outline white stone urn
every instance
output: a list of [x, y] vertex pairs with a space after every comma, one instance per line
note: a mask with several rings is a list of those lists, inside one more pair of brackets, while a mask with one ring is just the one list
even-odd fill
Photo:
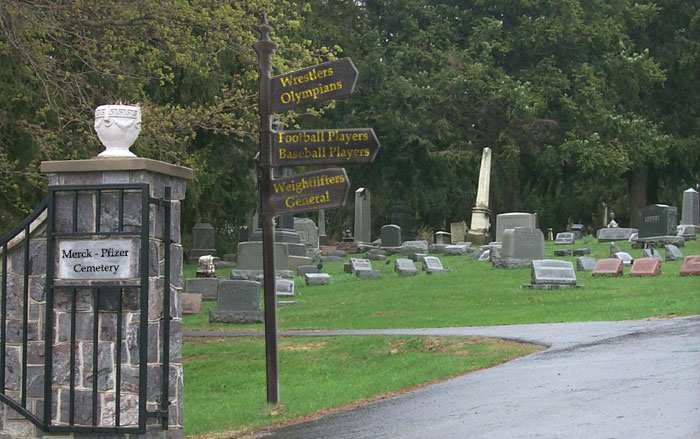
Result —
[[128, 150], [133, 144], [141, 131], [141, 112], [140, 107], [128, 105], [101, 105], [95, 111], [95, 119], [94, 126], [99, 139], [106, 149], [97, 156], [101, 158], [114, 158], [135, 157], [137, 156], [133, 153]]

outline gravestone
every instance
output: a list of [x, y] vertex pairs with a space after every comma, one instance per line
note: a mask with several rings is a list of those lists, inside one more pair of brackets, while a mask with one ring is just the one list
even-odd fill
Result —
[[577, 239], [582, 239], [584, 230], [584, 226], [585, 225], [576, 223], [571, 226], [569, 230], [570, 232], [574, 233], [574, 238]]
[[466, 223], [467, 222], [462, 221], [450, 223], [451, 243], [454, 244], [465, 241], [468, 230]]
[[612, 276], [623, 276], [623, 267], [624, 265], [622, 260], [617, 258], [607, 258], [598, 260], [593, 270], [593, 276], [603, 276], [607, 275]]
[[651, 276], [649, 277], [658, 276], [661, 274], [661, 259], [646, 257], [635, 259], [629, 272], [630, 276]]
[[656, 249], [652, 249], [648, 248], [643, 250], [643, 257], [646, 258], [655, 258], [660, 260], [662, 259], [660, 254]]
[[577, 258], [577, 271], [593, 271], [595, 267], [597, 262], [595, 258], [587, 256], [582, 256]]
[[338, 256], [328, 255], [330, 256], [322, 256], [321, 258], [322, 262], [342, 262], [343, 260], [343, 258]]
[[388, 257], [384, 254], [382, 254], [374, 252], [368, 252], [365, 254], [365, 258], [370, 260], [373, 261], [385, 261]]
[[379, 270], [360, 270], [355, 272], [355, 274], [358, 278], [365, 279], [379, 279], [381, 276], [381, 271]]
[[554, 250], [554, 255], [559, 257], [570, 256], [572, 255], [572, 250], [570, 249], [558, 249]]
[[437, 232], [436, 232], [434, 237], [435, 241], [435, 244], [438, 244], [451, 245], [451, 234], [447, 232], [443, 231], [439, 231]]
[[304, 276], [306, 284], [309, 286], [326, 285], [330, 284], [331, 276], [327, 273], [306, 273]]
[[189, 253], [188, 262], [192, 264], [197, 263], [199, 257], [206, 255], [216, 256], [215, 238], [216, 234], [215, 230], [210, 223], [197, 223], [192, 229], [192, 247]]
[[453, 245], [445, 246], [444, 253], [447, 256], [459, 256], [468, 254], [469, 244], [457, 244]]
[[182, 293], [181, 297], [182, 315], [190, 315], [197, 314], [201, 312], [201, 308], [202, 298], [201, 294], [186, 293]]
[[371, 243], [371, 198], [369, 189], [365, 188], [358, 188], [355, 192], [355, 205], [354, 228], [354, 236], [355, 242], [362, 243]]
[[528, 287], [535, 289], [544, 288], [568, 288], [576, 286], [576, 278], [572, 262], [567, 261], [553, 260], [542, 259], [544, 260], [533, 260], [531, 271], [531, 283]]
[[185, 292], [193, 294], [201, 294], [202, 300], [209, 301], [213, 301], [217, 300], [218, 285], [221, 279], [215, 278], [189, 278], [185, 280]]
[[427, 241], [423, 240], [413, 240], [409, 241], [404, 241], [401, 245], [402, 248], [407, 248], [414, 249], [420, 251], [425, 252], [429, 250], [429, 245]]
[[665, 260], [668, 261], [679, 260], [683, 259], [683, 254], [682, 254], [677, 246], [670, 244], [666, 245], [665, 246]]
[[478, 258], [478, 261], [489, 261], [490, 259], [491, 254], [491, 250], [489, 249], [487, 249], [483, 251]]
[[688, 256], [684, 258], [680, 271], [680, 275], [700, 275], [700, 255], [691, 255], [693, 256]]
[[482, 150], [482, 157], [479, 174], [476, 199], [472, 212], [470, 228], [467, 234], [467, 239], [476, 244], [484, 244], [489, 242], [491, 225], [490, 222], [490, 214], [489, 203], [491, 164], [491, 149], [487, 147]]
[[699, 226], [687, 225], [678, 225], [677, 228], [677, 236], [687, 238], [685, 237], [692, 239], [697, 235], [697, 231], [699, 230]]
[[400, 247], [402, 242], [401, 235], [401, 228], [397, 225], [393, 224], [389, 224], [381, 227], [381, 235], [382, 247]]
[[394, 265], [394, 271], [401, 277], [410, 276], [414, 276], [418, 274], [418, 271], [413, 261], [409, 259], [397, 258]]
[[571, 245], [575, 243], [575, 237], [574, 233], [570, 232], [559, 232], [561, 233], [557, 233], [555, 241], [556, 246], [557, 245]]
[[607, 227], [603, 228], [597, 230], [597, 236], [598, 242], [606, 242], [624, 240], [628, 240], [633, 233], [638, 233], [638, 229], [632, 228], [618, 228]]
[[326, 229], [326, 223], [325, 210], [320, 210], [318, 213], [318, 226], [319, 244], [326, 245], [328, 240]]
[[412, 210], [408, 206], [398, 203], [391, 207], [391, 224], [394, 224], [400, 227], [401, 235], [401, 241], [410, 241], [415, 239], [414, 223]]
[[224, 280], [219, 283], [218, 298], [216, 308], [210, 310], [209, 317], [210, 323], [263, 323], [263, 314], [260, 308], [260, 283], [255, 281], [243, 280]]
[[355, 274], [358, 278], [379, 278], [381, 274], [381, 270], [373, 270], [371, 264], [370, 260], [366, 259], [354, 258], [350, 258], [349, 265], [350, 263], [350, 272]]
[[640, 209], [637, 213], [638, 239], [667, 236], [675, 236], [677, 232], [676, 228], [677, 224], [677, 209], [663, 204], [653, 204]]
[[422, 268], [427, 274], [442, 273], [446, 273], [451, 271], [448, 269], [444, 268], [439, 258], [430, 256], [426, 256], [422, 262]]
[[[239, 243], [237, 257], [238, 260], [236, 268], [231, 271], [230, 280], [247, 280], [258, 281], [263, 278], [263, 270], [262, 241], [249, 241]], [[289, 264], [289, 246], [285, 243], [279, 243], [275, 242], [274, 262], [275, 270], [277, 275], [285, 278], [293, 278], [293, 271], [291, 271]], [[296, 266], [308, 265], [309, 258], [305, 258], [306, 263], [302, 262]]]
[[682, 215], [680, 224], [685, 225], [700, 226], [700, 195], [694, 188], [690, 188], [683, 192]]
[[294, 280], [286, 279], [276, 279], [275, 286], [276, 297], [293, 297], [295, 294], [295, 284]]
[[316, 266], [312, 265], [303, 265], [305, 266], [301, 266], [297, 267], [297, 275], [301, 277], [308, 273], [320, 273], [320, 269]]
[[319, 229], [311, 218], [298, 218], [294, 217], [294, 231], [299, 234], [301, 243], [305, 245], [308, 248], [312, 248], [314, 249], [319, 248]]
[[591, 254], [591, 249], [589, 248], [579, 248], [573, 250], [573, 255], [576, 256], [582, 256], [586, 255]]
[[506, 258], [529, 259], [529, 260], [538, 259], [543, 259], [545, 255], [544, 237], [542, 233], [539, 229], [520, 227], [515, 227], [517, 228], [504, 230], [501, 248], [501, 257]]
[[616, 258], [622, 260], [623, 264], [626, 265], [632, 265], [632, 264], [634, 260], [630, 254], [625, 252], [618, 252], [613, 256]]
[[444, 252], [445, 248], [450, 244], [429, 244], [428, 251], [432, 254], [444, 254]]
[[537, 215], [535, 214], [519, 212], [512, 212], [510, 213], [500, 214], [496, 216], [496, 241], [501, 243], [503, 234], [506, 229], [512, 229], [518, 227], [532, 228], [533, 229], [537, 227]]
[[609, 253], [611, 258], [615, 257], [615, 254], [620, 252], [622, 251], [620, 247], [614, 242], [610, 242], [610, 251]]

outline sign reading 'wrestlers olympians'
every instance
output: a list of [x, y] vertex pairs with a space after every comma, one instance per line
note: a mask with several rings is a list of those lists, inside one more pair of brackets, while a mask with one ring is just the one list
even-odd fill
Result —
[[272, 162], [273, 166], [318, 165], [341, 164], [354, 164], [371, 163], [375, 158], [380, 146], [373, 129], [369, 128], [356, 128], [358, 129], [291, 131], [279, 131], [273, 133], [273, 141]]
[[358, 73], [350, 58], [342, 58], [271, 78], [271, 112], [278, 112], [302, 106], [311, 105], [316, 103], [348, 96], [353, 92]]
[[275, 215], [291, 214], [335, 208], [344, 206], [350, 184], [345, 170], [341, 168], [331, 168], [322, 170], [299, 174], [289, 177], [273, 179], [273, 192], [270, 199], [270, 208]]

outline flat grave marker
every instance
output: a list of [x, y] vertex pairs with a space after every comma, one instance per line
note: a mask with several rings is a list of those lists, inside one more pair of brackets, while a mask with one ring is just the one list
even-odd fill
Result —
[[276, 297], [294, 297], [295, 293], [295, 284], [293, 280], [287, 279], [276, 279]]
[[684, 258], [680, 271], [680, 275], [700, 275], [700, 255], [691, 255], [693, 256], [688, 256]]
[[595, 267], [597, 262], [595, 258], [587, 256], [582, 256], [577, 258], [577, 271], [593, 271]]
[[533, 260], [531, 271], [531, 284], [527, 287], [536, 289], [539, 288], [551, 288], [572, 287], [576, 287], [576, 278], [573, 265], [570, 261], [552, 260]]
[[649, 257], [654, 258], [656, 258], [660, 260], [662, 259], [660, 253], [655, 249], [650, 249], [648, 248], [643, 250], [643, 257], [645, 258]]
[[667, 244], [666, 246], [665, 244], [665, 261], [681, 260], [683, 259], [683, 255], [677, 246], [671, 244]]
[[428, 273], [426, 274], [441, 273], [449, 272], [450, 270], [444, 268], [439, 258], [431, 256], [426, 256], [422, 262], [422, 269]]
[[326, 285], [330, 284], [331, 276], [327, 273], [306, 273], [304, 276], [306, 284], [309, 286]]
[[394, 266], [394, 271], [401, 277], [418, 275], [418, 270], [415, 265], [414, 262], [409, 259], [401, 258], [396, 258]]
[[575, 236], [573, 232], [559, 232], [561, 233], [557, 233], [555, 241], [556, 246], [557, 245], [571, 245], [575, 243]]
[[624, 265], [632, 265], [632, 264], [634, 260], [630, 254], [626, 252], [616, 252], [614, 256], [618, 259], [622, 260]]
[[622, 260], [617, 258], [605, 258], [597, 261], [592, 274], [594, 276], [623, 276], [623, 268], [624, 264]]

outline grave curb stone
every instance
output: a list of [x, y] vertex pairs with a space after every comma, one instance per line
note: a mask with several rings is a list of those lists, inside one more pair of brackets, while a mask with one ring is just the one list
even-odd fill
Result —
[[554, 255], [559, 257], [572, 256], [572, 250], [570, 249], [556, 249], [558, 250], [554, 250]]

